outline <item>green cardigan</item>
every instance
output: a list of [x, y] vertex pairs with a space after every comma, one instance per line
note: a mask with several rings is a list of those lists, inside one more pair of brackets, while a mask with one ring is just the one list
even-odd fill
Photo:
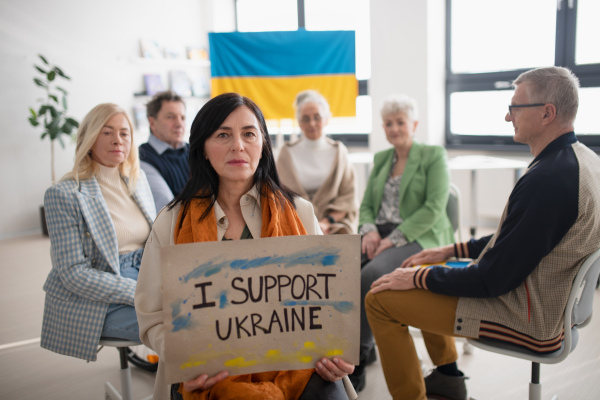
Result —
[[[399, 192], [399, 209], [403, 222], [396, 228], [402, 231], [409, 242], [415, 241], [425, 249], [454, 243], [454, 232], [446, 212], [446, 208], [449, 194], [449, 174], [446, 162], [445, 148], [413, 142], [401, 181]], [[374, 224], [381, 206], [384, 187], [390, 171], [394, 154], [394, 148], [375, 153], [373, 166], [360, 208], [359, 221], [359, 226], [368, 223]]]

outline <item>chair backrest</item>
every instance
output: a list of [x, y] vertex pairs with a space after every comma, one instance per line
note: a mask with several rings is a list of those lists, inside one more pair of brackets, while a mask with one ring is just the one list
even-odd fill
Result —
[[554, 358], [540, 362], [549, 363], [556, 363], [560, 362], [566, 358], [570, 352], [574, 349], [578, 339], [577, 324], [581, 327], [585, 326], [584, 322], [588, 322], [592, 315], [593, 299], [596, 284], [600, 270], [600, 248], [587, 257], [574, 279], [569, 298], [565, 307], [564, 324], [565, 339], [562, 346], [562, 352]]
[[452, 225], [453, 229], [455, 233], [455, 238], [458, 243], [462, 242], [461, 229], [460, 219], [461, 219], [460, 211], [461, 201], [461, 196], [460, 191], [456, 185], [450, 182], [449, 187], [449, 196], [446, 211]]
[[576, 297], [572, 307], [571, 318], [570, 325], [581, 325], [587, 322], [590, 318], [592, 314], [593, 299], [597, 281], [600, 274], [600, 249], [589, 256], [581, 268], [574, 282], [573, 289], [577, 288]]

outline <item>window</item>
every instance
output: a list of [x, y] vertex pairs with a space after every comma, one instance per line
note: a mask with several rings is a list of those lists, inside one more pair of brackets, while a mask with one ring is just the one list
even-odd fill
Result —
[[556, 65], [568, 67], [577, 75], [581, 83], [579, 108], [575, 128], [579, 140], [591, 147], [600, 148], [600, 120], [594, 116], [600, 106], [600, 52], [596, 41], [600, 34], [600, 26], [596, 20], [600, 12], [600, 3], [596, 0], [560, 0], [556, 2], [545, 0], [504, 0], [500, 2], [483, 2], [479, 0], [447, 0], [447, 37], [446, 124], [446, 139], [448, 147], [486, 147], [528, 150], [527, 146], [514, 143], [512, 126], [503, 120], [513, 93], [511, 83], [520, 73], [539, 66]]
[[[236, 0], [236, 12], [237, 30], [246, 32], [269, 31], [289, 31], [301, 28], [311, 31], [342, 30], [354, 30], [356, 34], [356, 76], [359, 81], [359, 95], [356, 100], [357, 117], [332, 118], [324, 130], [325, 134], [332, 135], [349, 145], [368, 145], [368, 134], [371, 129], [372, 110], [371, 99], [367, 92], [367, 82], [371, 75], [370, 54], [370, 21], [369, 0]], [[283, 133], [287, 135], [300, 133], [296, 120], [271, 120], [267, 122], [271, 134]]]
[[236, 0], [237, 30], [241, 32], [274, 31], [290, 31], [298, 29], [298, 11], [297, 0]]

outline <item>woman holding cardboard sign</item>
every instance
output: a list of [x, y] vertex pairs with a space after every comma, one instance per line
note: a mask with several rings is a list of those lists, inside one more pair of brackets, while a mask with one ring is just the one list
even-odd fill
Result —
[[[280, 184], [264, 118], [259, 108], [249, 99], [233, 93], [228, 93], [216, 97], [205, 104], [192, 123], [190, 142], [190, 178], [184, 189], [158, 216], [146, 246], [156, 248], [186, 243], [294, 235], [321, 234], [312, 206]], [[337, 357], [319, 359], [314, 369], [293, 371], [277, 371], [230, 377], [226, 370], [212, 376], [202, 374], [193, 380], [171, 387], [172, 398], [217, 399], [260, 399], [264, 398], [285, 399], [323, 398], [334, 399], [347, 398], [341, 379], [355, 368]], [[154, 399], [168, 399], [169, 391], [164, 374], [164, 331], [160, 265], [144, 257], [136, 291], [135, 302], [142, 341], [159, 354], [160, 358], [154, 393]]]

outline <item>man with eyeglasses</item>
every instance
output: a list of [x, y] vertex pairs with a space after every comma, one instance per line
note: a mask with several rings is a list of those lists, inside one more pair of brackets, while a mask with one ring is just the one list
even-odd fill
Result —
[[[436, 395], [448, 399], [464, 400], [467, 396], [466, 378], [456, 365], [457, 355], [453, 336], [488, 338], [509, 342], [541, 354], [559, 350], [563, 339], [563, 315], [573, 280], [584, 260], [600, 246], [600, 160], [597, 155], [578, 141], [573, 131], [578, 104], [578, 79], [565, 67], [537, 68], [522, 74], [514, 81], [515, 91], [505, 120], [513, 124], [516, 142], [528, 144], [535, 159], [513, 189], [495, 234], [476, 240], [423, 251], [407, 259], [398, 269], [374, 282], [365, 300], [367, 315], [378, 346], [388, 387], [394, 399], [425, 399], [427, 395]], [[407, 326], [420, 328], [430, 356], [437, 368], [423, 379], [418, 357]], [[448, 268], [437, 266], [422, 268], [406, 268], [417, 265], [443, 262], [451, 257], [475, 259], [471, 266], [464, 268]]]

